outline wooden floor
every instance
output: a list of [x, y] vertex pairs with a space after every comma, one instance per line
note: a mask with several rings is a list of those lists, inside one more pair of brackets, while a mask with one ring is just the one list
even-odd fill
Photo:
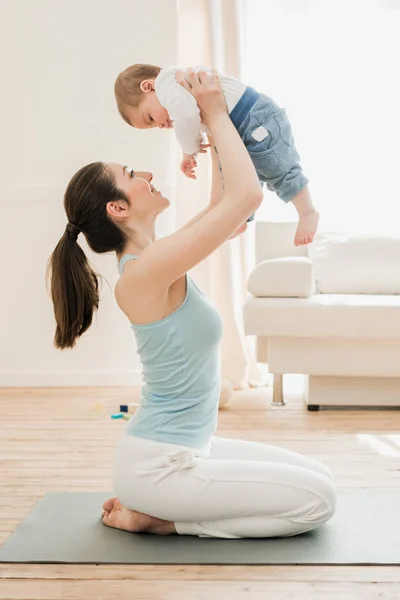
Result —
[[[168, 600], [237, 600], [245, 599], [302, 600], [345, 600], [400, 599], [400, 567], [266, 567], [176, 566], [4, 565], [0, 565], [0, 599], [93, 600], [105, 599]], [[137, 392], [125, 388], [73, 389], [0, 389], [0, 475], [1, 487], [0, 510], [0, 544], [10, 535], [40, 497], [49, 491], [107, 491], [111, 489], [110, 470], [114, 446], [125, 422], [110, 419], [110, 414], [117, 410], [120, 402], [133, 400]], [[273, 408], [270, 404], [271, 392], [269, 388], [238, 392], [229, 408], [220, 412], [220, 433], [226, 436], [264, 441], [307, 454], [327, 464], [335, 474], [341, 488], [400, 488], [400, 411], [324, 411], [308, 413], [299, 397], [289, 397], [285, 408]]]

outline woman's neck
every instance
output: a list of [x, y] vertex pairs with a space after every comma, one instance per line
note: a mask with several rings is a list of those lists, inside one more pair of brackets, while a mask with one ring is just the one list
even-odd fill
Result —
[[137, 255], [141, 254], [144, 249], [150, 245], [155, 241], [155, 236], [154, 231], [144, 231], [136, 230], [131, 233], [120, 257], [125, 254], [133, 254]]

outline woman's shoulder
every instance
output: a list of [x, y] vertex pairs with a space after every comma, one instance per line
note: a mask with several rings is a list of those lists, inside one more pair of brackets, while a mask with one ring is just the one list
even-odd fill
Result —
[[119, 307], [131, 322], [146, 322], [147, 318], [151, 319], [151, 315], [154, 311], [157, 313], [162, 310], [168, 298], [169, 288], [162, 287], [151, 275], [146, 267], [146, 261], [139, 256], [134, 260], [127, 261], [123, 270], [114, 288], [114, 296]]
[[115, 295], [117, 300], [127, 294], [131, 294], [133, 289], [136, 289], [136, 297], [147, 290], [146, 279], [144, 276], [144, 270], [141, 263], [140, 255], [125, 255], [120, 260], [118, 264], [118, 268], [120, 276], [115, 285]]

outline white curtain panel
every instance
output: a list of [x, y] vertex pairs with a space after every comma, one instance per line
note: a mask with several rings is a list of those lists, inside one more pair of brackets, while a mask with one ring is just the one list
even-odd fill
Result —
[[[253, 224], [248, 232], [226, 243], [207, 260], [194, 270], [193, 276], [221, 312], [224, 320], [224, 334], [222, 344], [222, 376], [227, 379], [237, 388], [245, 386], [249, 379], [254, 380], [260, 379], [252, 348], [252, 340], [245, 337], [243, 327], [242, 308], [246, 295], [247, 276], [253, 262]], [[233, 76], [241, 78], [241, 2], [234, 0], [181, 0], [178, 7], [179, 23], [179, 65], [184, 67], [202, 64], [212, 66]], [[208, 202], [210, 186], [210, 167], [208, 158], [200, 156], [196, 182], [189, 180], [179, 173], [177, 175], [176, 198], [176, 225], [180, 225], [202, 209]]]

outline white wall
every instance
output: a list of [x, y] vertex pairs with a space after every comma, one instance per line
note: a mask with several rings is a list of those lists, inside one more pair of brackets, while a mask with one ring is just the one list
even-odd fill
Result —
[[[141, 132], [130, 129], [117, 114], [113, 94], [113, 83], [118, 72], [133, 62], [146, 62], [164, 65], [175, 64], [177, 52], [176, 0], [0, 0], [0, 70], [1, 74], [0, 113], [1, 144], [0, 151], [0, 209], [1, 213], [0, 244], [0, 386], [91, 385], [125, 385], [140, 381], [140, 364], [136, 354], [133, 334], [113, 299], [113, 289], [117, 276], [115, 257], [89, 254], [91, 260], [111, 286], [104, 285], [97, 319], [74, 350], [61, 352], [53, 348], [54, 324], [52, 306], [45, 287], [45, 269], [48, 258], [67, 224], [62, 202], [64, 188], [77, 168], [95, 160], [111, 160], [130, 164], [133, 168], [153, 171], [156, 183], [170, 198], [174, 191], [174, 141], [170, 132], [153, 131]], [[175, 218], [173, 212], [162, 217], [159, 234], [165, 233]]]

